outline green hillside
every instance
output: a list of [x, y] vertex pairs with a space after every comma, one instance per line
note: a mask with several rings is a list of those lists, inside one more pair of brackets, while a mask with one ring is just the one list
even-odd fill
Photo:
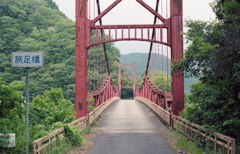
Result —
[[0, 57], [1, 55], [0, 64], [0, 77], [3, 77], [4, 82], [10, 83], [14, 81], [19, 81], [25, 83], [25, 68], [11, 68], [11, 52], [44, 52], [44, 67], [40, 68], [30, 68], [31, 78], [31, 96], [35, 96], [39, 94], [43, 94], [43, 91], [52, 88], [61, 88], [64, 90], [64, 94], [68, 99], [73, 100], [74, 74], [74, 51], [75, 27], [74, 22], [67, 18], [63, 13], [59, 11], [55, 3], [50, 0], [17, 0], [19, 1], [11, 0], [2, 0], [0, 4], [0, 10], [2, 11], [0, 15]]
[[[44, 67], [40, 68], [30, 68], [31, 88], [30, 95], [34, 97], [40, 94], [43, 94], [45, 90], [49, 90], [51, 88], [62, 88], [64, 93], [64, 97], [73, 102], [74, 100], [75, 64], [75, 23], [69, 19], [60, 11], [58, 9], [57, 5], [51, 0], [17, 0], [19, 1], [11, 0], [1, 0], [0, 5], [0, 77], [2, 77], [5, 82], [9, 83], [16, 81], [25, 84], [25, 68], [11, 68], [11, 52], [44, 52]], [[106, 45], [106, 49], [109, 57], [110, 70], [117, 70], [117, 65], [114, 61], [118, 62], [119, 52], [112, 43]], [[97, 46], [89, 50], [89, 57], [94, 60], [93, 51], [99, 51], [95, 57], [100, 57], [100, 53], [103, 53], [100, 46]], [[98, 74], [101, 78], [105, 78], [107, 76], [99, 73]], [[93, 67], [93, 62], [90, 61], [90, 66]], [[101, 72], [105, 72], [99, 69], [97, 69]], [[94, 73], [91, 70], [90, 73]], [[93, 88], [93, 85], [89, 86]], [[102, 58], [105, 57], [101, 55]]]
[[[131, 54], [121, 55], [120, 59], [119, 57], [120, 63], [126, 64], [130, 64], [135, 63], [136, 65], [136, 71], [137, 79], [140, 79], [143, 74], [146, 70], [147, 61], [148, 57], [148, 53], [129, 53]], [[167, 62], [167, 57], [163, 55], [163, 63], [166, 64]], [[162, 66], [162, 62], [159, 66], [160, 70], [158, 71], [161, 71]], [[157, 54], [153, 54], [152, 57], [156, 56], [160, 56]], [[170, 64], [170, 59], [168, 59], [168, 64]], [[166, 71], [166, 67], [164, 67], [164, 71]], [[168, 72], [170, 73], [170, 67]]]
[[[120, 63], [126, 64], [130, 64], [135, 63], [136, 65], [136, 73], [137, 79], [140, 79], [143, 73], [145, 72], [146, 68], [147, 61], [148, 57], [148, 53], [129, 53], [131, 54], [121, 55], [120, 59], [119, 57]], [[184, 83], [184, 88], [185, 92], [189, 93], [190, 92], [190, 88], [188, 86], [199, 81], [197, 78], [191, 77], [193, 78], [185, 78]], [[163, 63], [166, 64], [167, 62], [167, 57], [163, 55], [163, 59]], [[164, 66], [164, 69], [162, 69], [166, 72], [167, 69], [165, 64]], [[171, 59], [168, 59], [168, 63], [170, 67]], [[168, 73], [169, 75], [171, 71], [170, 70], [171, 68], [169, 67]], [[160, 62], [160, 67], [158, 68], [162, 68], [162, 62]], [[160, 55], [156, 54], [157, 57], [161, 57], [162, 55]], [[156, 55], [152, 55], [153, 58]], [[161, 71], [160, 69], [159, 71]]]

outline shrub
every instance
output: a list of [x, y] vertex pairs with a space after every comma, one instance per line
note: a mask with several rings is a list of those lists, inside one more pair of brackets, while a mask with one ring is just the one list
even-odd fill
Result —
[[72, 146], [81, 146], [83, 141], [83, 137], [79, 130], [74, 126], [65, 125], [64, 127], [65, 131], [66, 139], [70, 142]]

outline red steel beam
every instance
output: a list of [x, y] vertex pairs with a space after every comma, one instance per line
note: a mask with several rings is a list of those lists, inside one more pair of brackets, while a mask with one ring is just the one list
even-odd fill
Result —
[[[170, 29], [170, 25], [159, 24], [153, 25], [155, 24], [147, 24], [143, 25], [92, 25], [90, 29], [93, 30], [95, 30], [95, 34], [96, 38], [95, 42], [92, 42], [88, 41], [87, 47], [89, 47], [100, 44], [105, 43], [116, 41], [131, 40], [147, 41], [149, 42], [165, 44], [165, 45], [170, 46], [169, 32], [168, 29]], [[155, 31], [158, 29], [160, 30], [160, 34], [158, 35], [163, 36], [161, 34], [163, 29], [166, 29], [168, 33], [168, 37], [167, 42], [163, 42], [163, 41], [162, 37], [157, 40], [156, 41], [156, 37], [153, 37], [153, 39], [150, 38], [149, 33], [150, 29], [154, 29], [152, 30]], [[115, 39], [111, 37], [110, 33], [107, 35], [109, 36], [108, 39], [100, 39], [99, 41], [98, 34], [99, 31], [103, 31], [106, 30], [110, 32], [113, 30], [115, 31]], [[128, 29], [128, 36], [125, 36], [124, 33], [123, 29]], [[143, 30], [148, 31], [148, 35], [144, 37], [143, 36]], [[137, 30], [140, 30], [139, 37], [137, 37]], [[117, 35], [121, 36], [120, 39]], [[130, 31], [130, 30], [134, 30], [135, 31]], [[120, 30], [122, 31], [117, 31]]]
[[97, 43], [88, 44], [88, 48], [89, 47], [100, 44], [105, 43], [119, 41], [134, 41], [134, 40], [138, 41], [142, 41], [151, 42], [158, 43], [169, 46], [171, 45], [167, 42], [165, 42], [154, 40], [148, 39], [134, 38], [121, 38], [119, 39], [112, 39], [103, 41], [95, 42]]
[[[173, 63], [174, 60], [178, 60], [182, 57], [183, 53], [183, 37], [181, 34], [181, 33], [183, 30], [183, 22], [182, 18], [183, 14], [182, 9], [182, 0], [171, 0], [171, 36], [172, 52], [171, 57]], [[184, 106], [184, 78], [182, 75], [180, 76], [177, 75], [184, 73], [181, 71], [179, 72], [170, 74], [172, 75], [172, 91], [173, 97], [172, 110], [174, 115], [179, 115], [179, 113], [183, 110]]]
[[92, 24], [91, 29], [137, 29], [135, 28], [139, 29], [144, 28], [144, 29], [161, 28], [170, 28], [169, 25], [159, 24], [154, 25], [152, 24], [141, 24], [143, 25], [139, 24], [141, 25], [93, 25]]
[[117, 3], [119, 3], [123, 0], [117, 0], [114, 2], [100, 14], [93, 20], [92, 19], [91, 25], [93, 25], [99, 20], [106, 14], [111, 10], [117, 5], [119, 4]]
[[163, 22], [165, 23], [167, 20], [159, 14], [146, 3], [144, 1], [140, 0], [135, 0], [138, 2], [150, 12], [159, 19]]
[[79, 118], [87, 115], [87, 96], [88, 90], [87, 92], [88, 86], [88, 62], [87, 64], [88, 57], [86, 44], [87, 44], [86, 40], [88, 31], [86, 31], [87, 27], [87, 0], [76, 0], [76, 29], [75, 56], [75, 85], [76, 89], [75, 98], [75, 103], [76, 117]]

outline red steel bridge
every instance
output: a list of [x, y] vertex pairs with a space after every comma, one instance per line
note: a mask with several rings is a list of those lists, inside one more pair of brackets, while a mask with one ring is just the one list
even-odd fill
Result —
[[[112, 2], [101, 12], [101, 0], [76, 0], [76, 55], [75, 63], [76, 67], [75, 90], [75, 106], [78, 119], [79, 118], [87, 115], [88, 109], [88, 100], [91, 95], [95, 100], [95, 104], [96, 106], [100, 105], [107, 100], [115, 96], [121, 97], [121, 88], [127, 87], [121, 81], [121, 77], [123, 77], [124, 71], [128, 71], [132, 73], [126, 73], [133, 81], [132, 85], [127, 86], [133, 88], [133, 97], [143, 97], [150, 100], [175, 115], [177, 115], [183, 110], [184, 104], [184, 91], [183, 86], [184, 80], [183, 76], [178, 75], [184, 72], [166, 72], [166, 74], [170, 74], [170, 80], [167, 76], [167, 80], [171, 85], [171, 90], [157, 86], [151, 79], [149, 73], [155, 70], [159, 70], [159, 63], [168, 68], [167, 71], [171, 67], [168, 62], [164, 62], [160, 55], [165, 55], [169, 58], [171, 58], [171, 63], [181, 58], [183, 54], [183, 38], [180, 32], [183, 30], [182, 9], [182, 0], [156, 0], [155, 7], [150, 6], [148, 3], [149, 0], [136, 0], [136, 2], [153, 15], [153, 20], [152, 24], [110, 25], [104, 25], [103, 18], [113, 9], [124, 0], [111, 0]], [[131, 64], [132, 70], [127, 69], [124, 64], [119, 64], [118, 86], [114, 88], [112, 80], [116, 79], [111, 76], [111, 72], [109, 66], [109, 61], [107, 55], [106, 44], [110, 42], [115, 42], [117, 41], [139, 41], [140, 44], [143, 41], [151, 43], [150, 44], [149, 54], [143, 81], [142, 82], [142, 87], [138, 88], [136, 81], [135, 64]], [[100, 63], [94, 60], [95, 67], [105, 67], [106, 70], [104, 80], [101, 84], [95, 84], [95, 81], [89, 81], [89, 62], [91, 58], [89, 52], [94, 50], [94, 46], [102, 46], [102, 57], [104, 57], [104, 61]], [[89, 94], [89, 85], [94, 83], [94, 90]], [[100, 57], [100, 51], [93, 51], [97, 53], [91, 54]], [[94, 67], [95, 71], [99, 71], [100, 69]], [[125, 70], [121, 68], [125, 66]]]

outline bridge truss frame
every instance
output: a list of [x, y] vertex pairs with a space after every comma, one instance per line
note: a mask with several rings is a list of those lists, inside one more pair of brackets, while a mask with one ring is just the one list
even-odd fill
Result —
[[[88, 0], [76, 0], [76, 41], [75, 45], [76, 49], [75, 58], [76, 71], [75, 78], [75, 91], [76, 89], [75, 98], [75, 107], [77, 115], [75, 115], [79, 118], [87, 115], [88, 89], [88, 48], [95, 45], [110, 42], [124, 40], [133, 40], [146, 41], [150, 42], [163, 44], [171, 47], [171, 57], [172, 61], [178, 60], [182, 57], [183, 53], [183, 38], [181, 34], [183, 30], [183, 22], [182, 18], [183, 14], [182, 9], [182, 0], [170, 0], [170, 18], [165, 18], [142, 0], [135, 0], [162, 22], [161, 24], [141, 25], [102, 25], [101, 18], [106, 14], [123, 0], [116, 0], [108, 7], [102, 12], [99, 12], [98, 16], [92, 20], [88, 19], [87, 15], [88, 13]], [[172, 111], [174, 115], [178, 115], [183, 110], [184, 104], [184, 91], [183, 86], [184, 80], [183, 76], [177, 75], [183, 73], [182, 71], [175, 73], [171, 72], [172, 78], [172, 93], [173, 97], [172, 102]], [[150, 34], [150, 29], [153, 29], [153, 33], [159, 28], [161, 37], [158, 38]], [[119, 31], [121, 38], [116, 37], [111, 39], [111, 31], [115, 31], [115, 36], [117, 36]], [[163, 30], [167, 30], [167, 39], [164, 40], [163, 35]], [[104, 38], [104, 31], [109, 29], [109, 36]], [[96, 39], [91, 41], [91, 33], [94, 33]], [[128, 37], [123, 37], [126, 28], [128, 32]], [[145, 39], [143, 36], [144, 31], [146, 31], [149, 33]], [[95, 25], [100, 20], [101, 25]], [[137, 32], [140, 32], [140, 37], [138, 37]], [[156, 0], [157, 4], [159, 3], [159, 0]], [[98, 36], [100, 31], [100, 35], [102, 36]]]

